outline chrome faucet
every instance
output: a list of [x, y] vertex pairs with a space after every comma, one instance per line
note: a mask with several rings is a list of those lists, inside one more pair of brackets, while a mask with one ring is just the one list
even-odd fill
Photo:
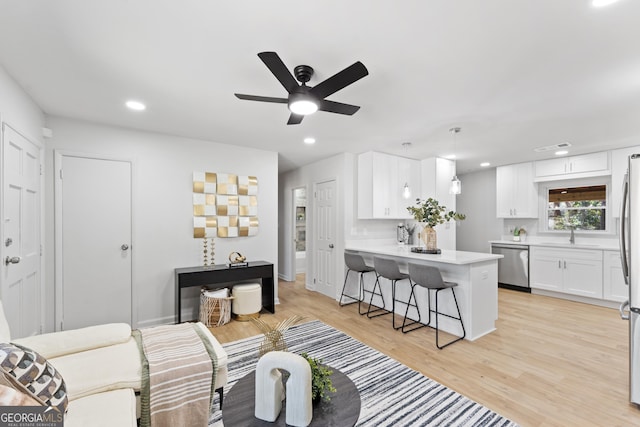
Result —
[[574, 227], [570, 227], [570, 236], [569, 240], [570, 244], [575, 244], [575, 238], [574, 231]]

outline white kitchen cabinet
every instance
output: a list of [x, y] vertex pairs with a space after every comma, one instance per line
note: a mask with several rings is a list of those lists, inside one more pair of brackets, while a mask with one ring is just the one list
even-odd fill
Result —
[[640, 154], [640, 147], [639, 146], [620, 149], [611, 151], [611, 175], [610, 202], [608, 212], [615, 218], [619, 218], [620, 214], [620, 207], [622, 195], [622, 189], [624, 178], [628, 168], [628, 157], [633, 154]]
[[[358, 155], [358, 219], [408, 219], [412, 217], [405, 208], [412, 204], [419, 193], [420, 179], [420, 161], [376, 152], [367, 152]], [[402, 194], [405, 183], [409, 185], [412, 195], [409, 199], [404, 199]]]
[[610, 301], [623, 302], [628, 299], [628, 287], [625, 283], [622, 271], [621, 260], [619, 251], [611, 251], [607, 250], [603, 252], [603, 298]]
[[530, 288], [548, 290], [599, 299], [603, 299], [603, 259], [601, 250], [565, 249], [557, 249], [541, 246], [535, 246], [530, 248]]
[[534, 181], [533, 168], [533, 162], [503, 166], [496, 168], [496, 212], [498, 218], [538, 218], [537, 203], [537, 189]]
[[583, 155], [574, 156], [538, 161], [535, 162], [535, 177], [536, 181], [543, 181], [605, 175], [610, 174], [609, 163], [609, 151], [604, 151]]

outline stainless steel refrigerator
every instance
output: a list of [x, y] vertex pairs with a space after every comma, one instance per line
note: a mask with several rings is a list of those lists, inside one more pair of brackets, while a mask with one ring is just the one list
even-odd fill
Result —
[[640, 406], [640, 154], [629, 155], [628, 168], [624, 184], [620, 220], [620, 241], [622, 268], [625, 281], [629, 289], [629, 299], [620, 306], [621, 318], [629, 320], [629, 369], [630, 401]]

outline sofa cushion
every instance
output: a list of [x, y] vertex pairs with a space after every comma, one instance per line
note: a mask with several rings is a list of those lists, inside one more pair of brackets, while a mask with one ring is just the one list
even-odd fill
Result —
[[22, 401], [28, 404], [32, 404], [34, 400], [39, 404], [58, 408], [62, 413], [66, 410], [68, 402], [66, 387], [62, 375], [46, 359], [36, 352], [28, 348], [9, 343], [0, 343], [0, 373], [3, 379], [3, 390], [8, 391], [9, 386], [28, 397]]
[[50, 359], [51, 364], [59, 370], [66, 380], [68, 394], [71, 401], [93, 394], [123, 388], [131, 388], [136, 391], [140, 390], [142, 369], [140, 355], [135, 339], [131, 337], [124, 343], [81, 352]]
[[136, 414], [136, 400], [133, 390], [129, 388], [124, 388], [90, 395], [70, 402], [64, 424], [65, 427], [84, 427], [88, 426], [95, 427], [137, 427]]
[[125, 323], [112, 323], [65, 331], [51, 333], [13, 340], [16, 343], [33, 349], [48, 358], [52, 358], [97, 348], [104, 347], [127, 342], [131, 336], [131, 326]]

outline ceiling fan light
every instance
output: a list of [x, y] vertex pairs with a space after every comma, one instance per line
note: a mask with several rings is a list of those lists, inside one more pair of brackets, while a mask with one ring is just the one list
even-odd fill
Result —
[[308, 115], [314, 113], [318, 110], [318, 105], [314, 102], [310, 100], [304, 99], [300, 99], [302, 100], [297, 100], [289, 103], [289, 109], [292, 113], [300, 115]]

